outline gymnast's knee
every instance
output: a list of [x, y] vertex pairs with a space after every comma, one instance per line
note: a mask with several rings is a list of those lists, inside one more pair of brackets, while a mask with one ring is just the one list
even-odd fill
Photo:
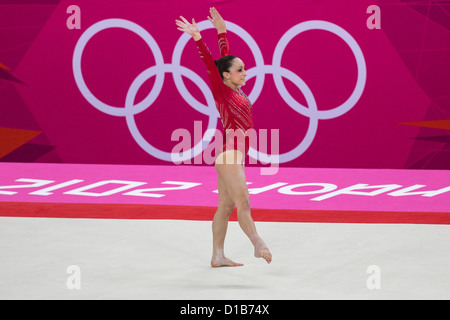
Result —
[[221, 205], [219, 204], [216, 214], [218, 214], [224, 217], [229, 218], [233, 211], [235, 207], [234, 205]]
[[236, 204], [238, 215], [241, 213], [249, 213], [250, 211], [251, 206], [250, 203], [250, 199], [243, 199], [239, 201]]

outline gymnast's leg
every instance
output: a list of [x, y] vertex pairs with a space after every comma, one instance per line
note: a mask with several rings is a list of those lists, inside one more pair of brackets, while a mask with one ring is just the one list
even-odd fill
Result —
[[226, 234], [228, 223], [229, 218], [231, 214], [234, 209], [234, 203], [230, 197], [223, 181], [219, 175], [218, 182], [219, 202], [217, 210], [214, 216], [212, 225], [213, 239], [213, 253], [211, 261], [211, 267], [238, 266], [242, 266], [244, 264], [236, 263], [225, 257], [224, 252], [224, 242]]
[[[253, 220], [251, 216], [250, 201], [243, 164], [243, 156], [240, 151], [230, 150], [221, 154], [216, 160], [215, 166], [221, 180], [227, 193], [227, 198], [230, 199], [229, 203], [233, 202], [236, 206], [239, 225], [244, 232], [249, 238], [253, 245], [255, 250], [255, 257], [263, 257], [269, 264], [272, 260], [272, 255], [264, 242], [258, 234]], [[233, 157], [226, 157], [230, 155]]]

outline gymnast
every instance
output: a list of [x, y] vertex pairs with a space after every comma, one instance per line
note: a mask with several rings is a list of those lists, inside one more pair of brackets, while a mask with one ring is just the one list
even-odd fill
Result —
[[214, 60], [202, 37], [194, 19], [190, 22], [183, 17], [175, 21], [179, 30], [192, 36], [200, 55], [206, 66], [216, 106], [219, 112], [225, 133], [223, 145], [215, 160], [215, 167], [218, 174], [218, 207], [212, 222], [213, 248], [211, 263], [211, 267], [234, 267], [243, 265], [227, 258], [224, 253], [224, 244], [229, 218], [236, 205], [239, 225], [254, 246], [254, 257], [262, 258], [271, 263], [272, 255], [268, 248], [257, 232], [251, 213], [250, 199], [245, 176], [245, 158], [249, 149], [249, 136], [253, 131], [252, 103], [240, 88], [245, 84], [246, 72], [244, 62], [239, 58], [230, 54], [225, 22], [219, 13], [215, 8], [210, 8], [210, 15], [208, 19], [218, 32], [218, 42], [221, 55], [220, 59]]

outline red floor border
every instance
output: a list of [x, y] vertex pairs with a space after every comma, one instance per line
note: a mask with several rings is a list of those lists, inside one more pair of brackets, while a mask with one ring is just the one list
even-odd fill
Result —
[[[216, 207], [187, 206], [147, 205], [125, 204], [79, 204], [57, 203], [34, 203], [0, 202], [0, 216], [7, 217], [29, 217], [52, 218], [78, 218], [101, 219], [158, 219], [181, 220], [198, 220], [211, 221], [215, 212]], [[252, 215], [255, 221], [280, 222], [305, 222], [328, 223], [384, 223], [389, 224], [393, 223], [412, 224], [450, 224], [450, 213], [422, 212], [393, 212], [359, 211], [302, 210], [264, 209], [252, 208]], [[236, 210], [229, 219], [233, 221], [237, 221]]]

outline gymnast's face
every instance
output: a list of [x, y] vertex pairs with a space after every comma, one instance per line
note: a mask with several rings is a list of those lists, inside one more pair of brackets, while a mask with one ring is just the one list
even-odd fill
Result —
[[236, 86], [241, 86], [245, 85], [245, 79], [247, 75], [243, 61], [239, 58], [236, 58], [232, 60], [232, 64], [229, 70], [229, 72], [225, 72], [224, 74], [226, 79], [232, 84]]

